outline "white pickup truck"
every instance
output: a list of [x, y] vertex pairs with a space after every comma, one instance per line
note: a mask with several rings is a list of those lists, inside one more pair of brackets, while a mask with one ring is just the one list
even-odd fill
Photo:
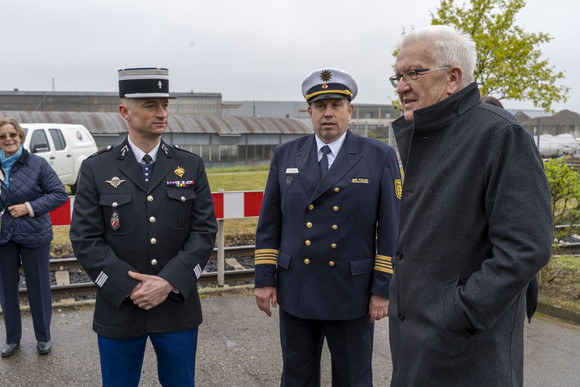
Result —
[[73, 196], [76, 192], [80, 167], [83, 160], [97, 151], [97, 146], [92, 136], [85, 126], [73, 124], [39, 123], [22, 123], [21, 125], [26, 133], [26, 137], [23, 146], [29, 151], [45, 158], [56, 172], [63, 184], [68, 185]]

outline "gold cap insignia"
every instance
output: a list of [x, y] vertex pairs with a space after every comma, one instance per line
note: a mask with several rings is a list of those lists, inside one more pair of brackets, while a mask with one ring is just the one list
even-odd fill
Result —
[[110, 180], [106, 181], [106, 183], [108, 183], [115, 188], [119, 188], [117, 187], [122, 183], [126, 181], [126, 179], [120, 179], [120, 178], [115, 176]]
[[396, 197], [399, 199], [401, 199], [402, 195], [402, 186], [401, 179], [394, 179], [394, 184]]
[[332, 78], [332, 74], [330, 70], [324, 70], [320, 72], [320, 77], [322, 81], [327, 82]]
[[179, 168], [175, 169], [174, 173], [181, 178], [184, 175], [185, 171], [182, 167], [177, 167]]

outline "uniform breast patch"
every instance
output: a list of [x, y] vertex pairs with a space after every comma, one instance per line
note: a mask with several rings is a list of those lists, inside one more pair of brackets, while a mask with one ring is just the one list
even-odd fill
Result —
[[401, 199], [402, 195], [402, 184], [401, 179], [394, 179], [394, 186], [396, 197], [399, 199]]

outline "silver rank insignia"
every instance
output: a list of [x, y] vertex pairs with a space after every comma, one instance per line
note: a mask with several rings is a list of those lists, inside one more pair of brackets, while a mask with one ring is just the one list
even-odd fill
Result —
[[110, 221], [111, 228], [114, 230], [118, 230], [120, 226], [120, 219], [118, 211], [115, 209], [113, 209], [113, 212]]
[[174, 173], [181, 178], [184, 175], [185, 171], [183, 168], [178, 166], [178, 168], [174, 170]]
[[120, 179], [120, 178], [115, 176], [110, 180], [104, 182], [108, 183], [115, 188], [119, 188], [117, 187], [122, 183], [126, 181], [126, 179]]

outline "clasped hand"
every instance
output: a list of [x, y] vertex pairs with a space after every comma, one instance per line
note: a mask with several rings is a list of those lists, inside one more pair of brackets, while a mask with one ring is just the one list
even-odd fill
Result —
[[145, 310], [149, 310], [160, 304], [167, 299], [169, 293], [173, 290], [173, 286], [167, 281], [161, 277], [157, 276], [138, 273], [130, 271], [127, 274], [132, 278], [140, 281], [130, 293], [130, 298], [136, 306]]

